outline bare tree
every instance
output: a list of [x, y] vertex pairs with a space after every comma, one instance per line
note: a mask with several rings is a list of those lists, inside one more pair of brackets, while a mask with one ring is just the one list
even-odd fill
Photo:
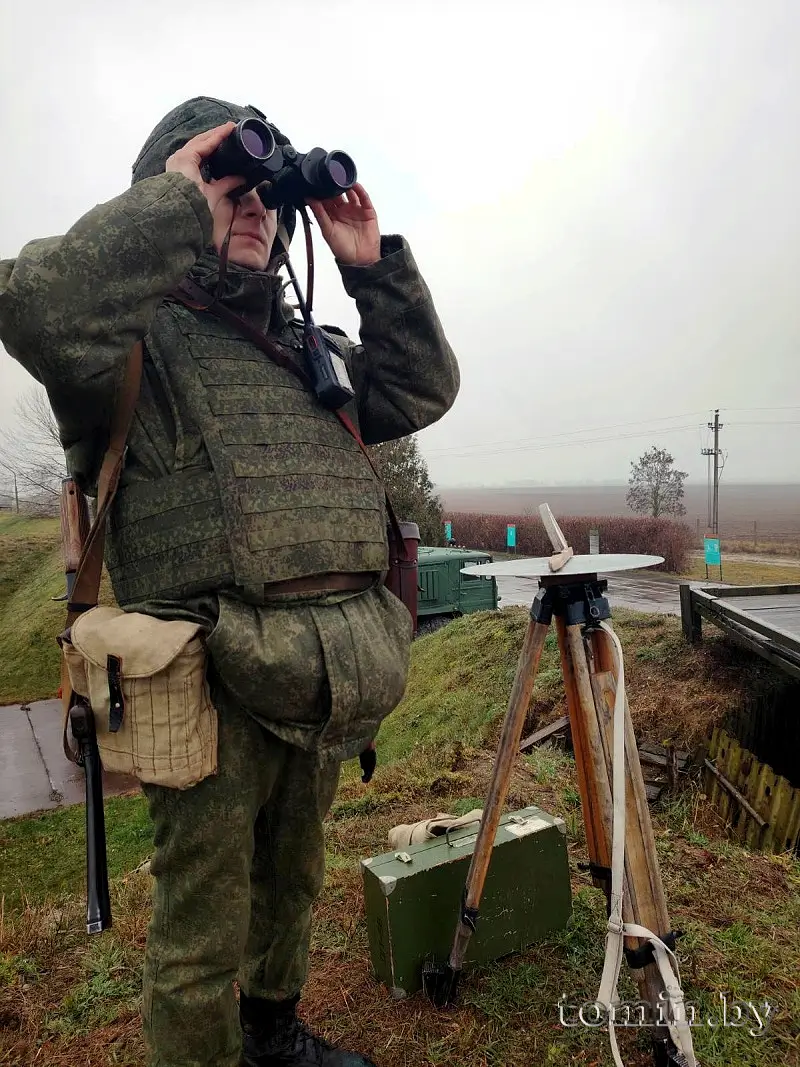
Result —
[[67, 476], [64, 455], [59, 436], [58, 428], [45, 391], [41, 386], [36, 386], [23, 393], [14, 407], [15, 424], [11, 430], [0, 430], [0, 469], [9, 473], [16, 483], [20, 501], [27, 509], [47, 513], [57, 513], [62, 480]]
[[627, 503], [633, 511], [643, 514], [648, 514], [655, 518], [666, 515], [685, 515], [685, 507], [682, 502], [684, 491], [683, 483], [688, 473], [674, 469], [674, 459], [666, 450], [653, 446], [635, 463], [631, 463], [631, 471], [627, 496]]

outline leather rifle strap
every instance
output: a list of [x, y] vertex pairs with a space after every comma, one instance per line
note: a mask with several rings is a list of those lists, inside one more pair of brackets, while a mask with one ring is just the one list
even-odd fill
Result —
[[67, 627], [81, 613], [95, 606], [98, 599], [104, 555], [106, 519], [115, 495], [122, 471], [127, 439], [140, 392], [143, 358], [143, 345], [139, 340], [129, 354], [123, 383], [110, 428], [109, 444], [102, 463], [98, 478], [96, 514], [81, 553], [71, 598], [67, 605]]
[[[305, 370], [294, 362], [280, 343], [269, 337], [246, 320], [220, 303], [190, 279], [184, 279], [172, 295], [187, 306], [197, 310], [207, 310], [228, 322], [246, 336], [276, 363], [297, 377], [313, 393], [313, 385]], [[376, 478], [383, 488], [389, 521], [396, 539], [401, 557], [405, 562], [408, 558], [407, 550], [397, 517], [380, 473], [359, 432], [347, 413], [338, 408], [334, 413], [344, 427], [356, 441], [367, 459]]]
[[[122, 386], [110, 426], [109, 443], [98, 476], [96, 514], [82, 548], [71, 597], [67, 604], [66, 629], [70, 627], [79, 615], [97, 605], [103, 566], [107, 517], [118, 486], [123, 467], [126, 443], [140, 392], [143, 360], [143, 344], [139, 340], [129, 353]], [[64, 718], [63, 745], [65, 754], [72, 762], [77, 762], [77, 753], [69, 747], [67, 732], [68, 717], [72, 699], [72, 690], [63, 652], [61, 662], [61, 690]]]

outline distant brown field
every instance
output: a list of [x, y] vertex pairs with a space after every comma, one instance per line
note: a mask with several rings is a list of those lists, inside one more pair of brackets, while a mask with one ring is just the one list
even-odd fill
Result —
[[[720, 532], [724, 545], [729, 551], [800, 554], [800, 484], [772, 485], [727, 485], [723, 482], [720, 488]], [[626, 504], [627, 487], [623, 485], [590, 485], [583, 487], [519, 487], [437, 488], [446, 510], [481, 512], [487, 514], [535, 514], [540, 503], [548, 502], [556, 515], [569, 516], [593, 515], [628, 516], [632, 514]], [[708, 514], [707, 491], [705, 485], [687, 485], [685, 493], [686, 515], [682, 518], [698, 532], [698, 543], [705, 532]]]

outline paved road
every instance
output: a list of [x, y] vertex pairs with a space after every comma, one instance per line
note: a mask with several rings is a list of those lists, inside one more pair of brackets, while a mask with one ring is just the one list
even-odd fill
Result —
[[[608, 595], [612, 608], [616, 606], [647, 612], [680, 615], [679, 579], [659, 572], [639, 571], [641, 572], [615, 573], [607, 576], [609, 584]], [[537, 579], [497, 576], [498, 593], [502, 598], [500, 606], [517, 605], [529, 606], [537, 591]], [[799, 559], [782, 559], [778, 557], [732, 554], [725, 558], [734, 561], [742, 561], [771, 565], [799, 564]], [[719, 582], [692, 581], [693, 585], [701, 587], [708, 585], [719, 586]], [[702, 559], [702, 553], [697, 553], [698, 557]]]
[[[14, 705], [0, 708], [0, 819], [81, 802], [85, 797], [83, 771], [67, 760], [63, 754], [61, 734], [62, 714], [60, 700], [48, 700], [26, 705]], [[104, 792], [109, 795], [137, 788], [138, 784], [134, 779], [119, 775], [104, 775]]]
[[[612, 607], [622, 607], [647, 612], [680, 615], [679, 584], [678, 579], [657, 573], [632, 572], [625, 574], [612, 574], [608, 576], [608, 598]], [[497, 576], [498, 591], [501, 598], [500, 607], [512, 605], [530, 606], [538, 588], [538, 581], [533, 579]]]

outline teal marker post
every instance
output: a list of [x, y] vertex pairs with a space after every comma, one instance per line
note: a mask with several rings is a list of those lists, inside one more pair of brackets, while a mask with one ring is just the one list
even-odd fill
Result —
[[708, 570], [709, 566], [715, 566], [719, 567], [721, 581], [722, 577], [721, 546], [719, 537], [704, 537], [704, 550], [706, 569], [706, 576], [708, 579]]

